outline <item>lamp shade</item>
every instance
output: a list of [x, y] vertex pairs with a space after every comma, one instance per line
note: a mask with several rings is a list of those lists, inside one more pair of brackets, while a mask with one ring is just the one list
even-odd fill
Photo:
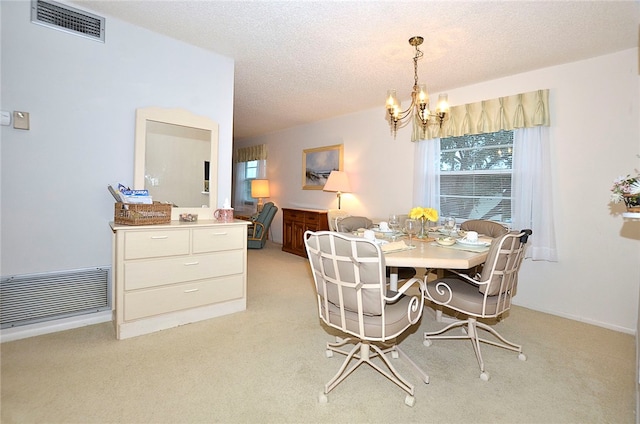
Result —
[[323, 188], [324, 191], [336, 192], [340, 192], [344, 193], [347, 192], [351, 192], [351, 189], [347, 174], [343, 171], [332, 171], [329, 176]]
[[251, 196], [254, 198], [261, 198], [270, 197], [269, 181], [266, 179], [255, 179], [251, 181]]

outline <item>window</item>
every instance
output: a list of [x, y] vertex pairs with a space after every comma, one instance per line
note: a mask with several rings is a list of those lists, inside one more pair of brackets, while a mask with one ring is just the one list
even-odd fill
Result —
[[250, 161], [245, 163], [244, 179], [243, 184], [243, 196], [244, 204], [247, 205], [253, 206], [255, 202], [251, 195], [251, 181], [257, 178], [258, 168], [258, 161]]
[[251, 213], [255, 212], [257, 200], [251, 197], [251, 180], [258, 178], [264, 178], [266, 166], [266, 160], [253, 160], [249, 161], [236, 163], [236, 177], [235, 184], [234, 209], [241, 213]]
[[500, 131], [500, 132], [444, 138], [440, 139], [440, 211], [442, 216], [453, 216], [462, 220], [471, 219], [486, 219], [507, 223], [511, 223], [511, 188], [513, 149], [513, 131]]

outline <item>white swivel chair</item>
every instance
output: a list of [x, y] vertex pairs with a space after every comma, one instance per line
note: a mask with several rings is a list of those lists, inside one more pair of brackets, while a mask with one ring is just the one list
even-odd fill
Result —
[[[449, 270], [457, 275], [437, 279], [426, 284], [425, 297], [435, 303], [467, 316], [466, 320], [457, 320], [438, 331], [424, 333], [424, 346], [431, 346], [433, 340], [442, 339], [467, 339], [471, 341], [481, 371], [480, 378], [487, 382], [490, 376], [485, 369], [480, 347], [484, 343], [518, 352], [519, 359], [526, 360], [521, 346], [507, 340], [488, 324], [477, 320], [482, 319], [501, 319], [510, 308], [512, 298], [515, 294], [520, 266], [525, 254], [528, 238], [533, 232], [527, 229], [520, 232], [511, 232], [493, 240], [481, 275], [475, 278], [453, 270]], [[462, 335], [442, 335], [450, 330], [461, 326], [464, 330]], [[485, 331], [492, 335], [491, 339], [482, 338], [479, 330]]]
[[[405, 403], [411, 407], [415, 403], [414, 386], [402, 377], [395, 368], [388, 357], [395, 358], [402, 356], [414, 367], [426, 384], [429, 380], [428, 376], [399, 349], [395, 339], [419, 321], [422, 315], [424, 300], [423, 292], [424, 280], [414, 278], [404, 283], [392, 297], [386, 297], [386, 286], [384, 257], [378, 245], [366, 239], [329, 231], [312, 232], [308, 231], [303, 235], [316, 289], [319, 315], [325, 324], [341, 331], [347, 338], [336, 338], [336, 343], [327, 343], [326, 354], [330, 358], [335, 353], [345, 355], [346, 359], [333, 378], [325, 385], [324, 392], [320, 394], [320, 402], [326, 402], [328, 393], [353, 372], [361, 364], [367, 364], [407, 392]], [[411, 288], [418, 289], [415, 294], [407, 293]]]

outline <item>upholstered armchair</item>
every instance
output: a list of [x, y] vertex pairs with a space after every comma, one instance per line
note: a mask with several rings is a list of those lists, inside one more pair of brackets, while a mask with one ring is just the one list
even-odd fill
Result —
[[266, 243], [270, 226], [273, 219], [278, 209], [273, 202], [269, 202], [264, 205], [262, 210], [248, 228], [247, 241], [247, 247], [253, 249], [262, 249]]

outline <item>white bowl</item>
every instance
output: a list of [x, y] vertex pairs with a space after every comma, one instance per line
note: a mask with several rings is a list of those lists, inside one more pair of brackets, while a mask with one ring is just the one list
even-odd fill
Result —
[[450, 237], [441, 237], [436, 239], [436, 242], [441, 245], [446, 246], [452, 246], [454, 243], [455, 245], [455, 239], [454, 239]]

